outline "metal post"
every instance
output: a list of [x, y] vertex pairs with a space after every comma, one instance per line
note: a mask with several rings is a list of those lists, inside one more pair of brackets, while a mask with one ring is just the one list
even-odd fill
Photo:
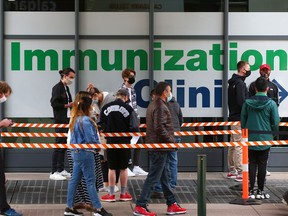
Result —
[[201, 155], [203, 154], [199, 155], [198, 154], [197, 171], [197, 185], [198, 183], [197, 194], [198, 212], [198, 216], [206, 216], [206, 155]]
[[149, 93], [153, 88], [154, 90], [154, 71], [153, 73], [154, 67], [154, 0], [150, 0], [149, 3], [150, 3], [149, 18]]
[[79, 81], [80, 77], [79, 70], [79, 0], [75, 0], [75, 35], [74, 39], [75, 55], [75, 60], [74, 65], [75, 63], [75, 68], [74, 68], [77, 74], [76, 73], [75, 80], [75, 92], [77, 93], [79, 90]]

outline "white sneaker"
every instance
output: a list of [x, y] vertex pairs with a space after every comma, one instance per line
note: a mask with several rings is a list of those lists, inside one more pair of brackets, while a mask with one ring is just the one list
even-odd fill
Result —
[[128, 177], [134, 177], [136, 175], [128, 168], [127, 167], [128, 173]]
[[65, 170], [64, 170], [58, 174], [62, 175], [63, 177], [70, 178], [71, 178], [71, 174]]
[[[109, 190], [109, 186], [107, 187], [103, 187], [99, 189], [99, 192], [109, 192], [107, 193], [111, 192]], [[119, 189], [115, 184], [114, 191], [115, 193], [119, 191]]]
[[105, 187], [105, 186], [101, 188], [100, 187], [99, 192], [109, 192], [109, 187]]
[[115, 185], [114, 190], [115, 193], [119, 191], [119, 189], [117, 185]]
[[59, 172], [54, 172], [53, 174], [51, 173], [49, 177], [50, 180], [66, 180], [66, 177], [62, 176]]
[[137, 175], [148, 175], [148, 172], [144, 171], [140, 166], [134, 166], [133, 171], [134, 174]]
[[266, 176], [271, 176], [271, 171], [270, 173], [267, 169], [266, 171]]

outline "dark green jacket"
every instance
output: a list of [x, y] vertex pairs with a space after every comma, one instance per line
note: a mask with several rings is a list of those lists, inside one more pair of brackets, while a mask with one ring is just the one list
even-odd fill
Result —
[[[280, 117], [279, 117], [277, 104], [264, 93], [259, 91], [256, 95], [250, 98], [246, 99], [242, 107], [241, 116], [241, 128], [248, 128], [248, 130], [265, 131], [278, 131], [278, 125], [280, 121]], [[266, 141], [273, 140], [273, 134], [249, 134], [248, 141]], [[265, 150], [270, 148], [270, 146], [249, 146], [249, 149], [254, 150]]]

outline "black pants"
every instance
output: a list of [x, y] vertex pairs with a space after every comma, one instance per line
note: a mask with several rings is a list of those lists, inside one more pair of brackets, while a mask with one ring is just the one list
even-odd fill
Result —
[[[57, 171], [60, 172], [62, 172], [64, 169], [64, 165], [65, 155], [66, 149], [56, 148], [55, 148], [52, 155], [52, 168], [51, 172], [53, 173]], [[67, 138], [65, 137], [57, 137], [56, 139], [56, 143], [60, 143], [65, 144], [67, 143]], [[57, 128], [55, 130], [56, 133], [67, 133], [69, 129]]]
[[7, 202], [6, 191], [5, 184], [5, 180], [4, 165], [3, 160], [1, 156], [1, 151], [0, 153], [0, 213], [3, 212], [4, 212], [10, 208], [9, 204]]
[[267, 163], [270, 150], [270, 147], [269, 149], [260, 151], [254, 150], [249, 150], [249, 179], [250, 185], [249, 190], [253, 190], [254, 188], [256, 177], [257, 170], [258, 168], [257, 180], [258, 190], [259, 188], [262, 192], [263, 191], [265, 182], [266, 172]]

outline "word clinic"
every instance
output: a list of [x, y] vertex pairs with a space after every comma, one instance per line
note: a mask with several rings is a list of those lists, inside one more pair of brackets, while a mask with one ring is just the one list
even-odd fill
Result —
[[[199, 107], [206, 108], [211, 108], [211, 93], [209, 88], [205, 86], [200, 86], [198, 87], [188, 87], [188, 107], [191, 108], [195, 108]], [[173, 94], [181, 107], [187, 107], [185, 99], [186, 95], [185, 91], [187, 88], [185, 85], [185, 80], [183, 79], [172, 80], [164, 80], [171, 85], [171, 88], [177, 90]], [[147, 108], [150, 102], [142, 98], [142, 93], [143, 88], [149, 87], [149, 79], [144, 79], [139, 81], [135, 84], [135, 88], [137, 97], [137, 105], [143, 108]], [[222, 93], [223, 95], [222, 86], [222, 80], [215, 79], [214, 82], [214, 95], [212, 107], [216, 108], [222, 108]], [[154, 85], [158, 84], [154, 80]]]

